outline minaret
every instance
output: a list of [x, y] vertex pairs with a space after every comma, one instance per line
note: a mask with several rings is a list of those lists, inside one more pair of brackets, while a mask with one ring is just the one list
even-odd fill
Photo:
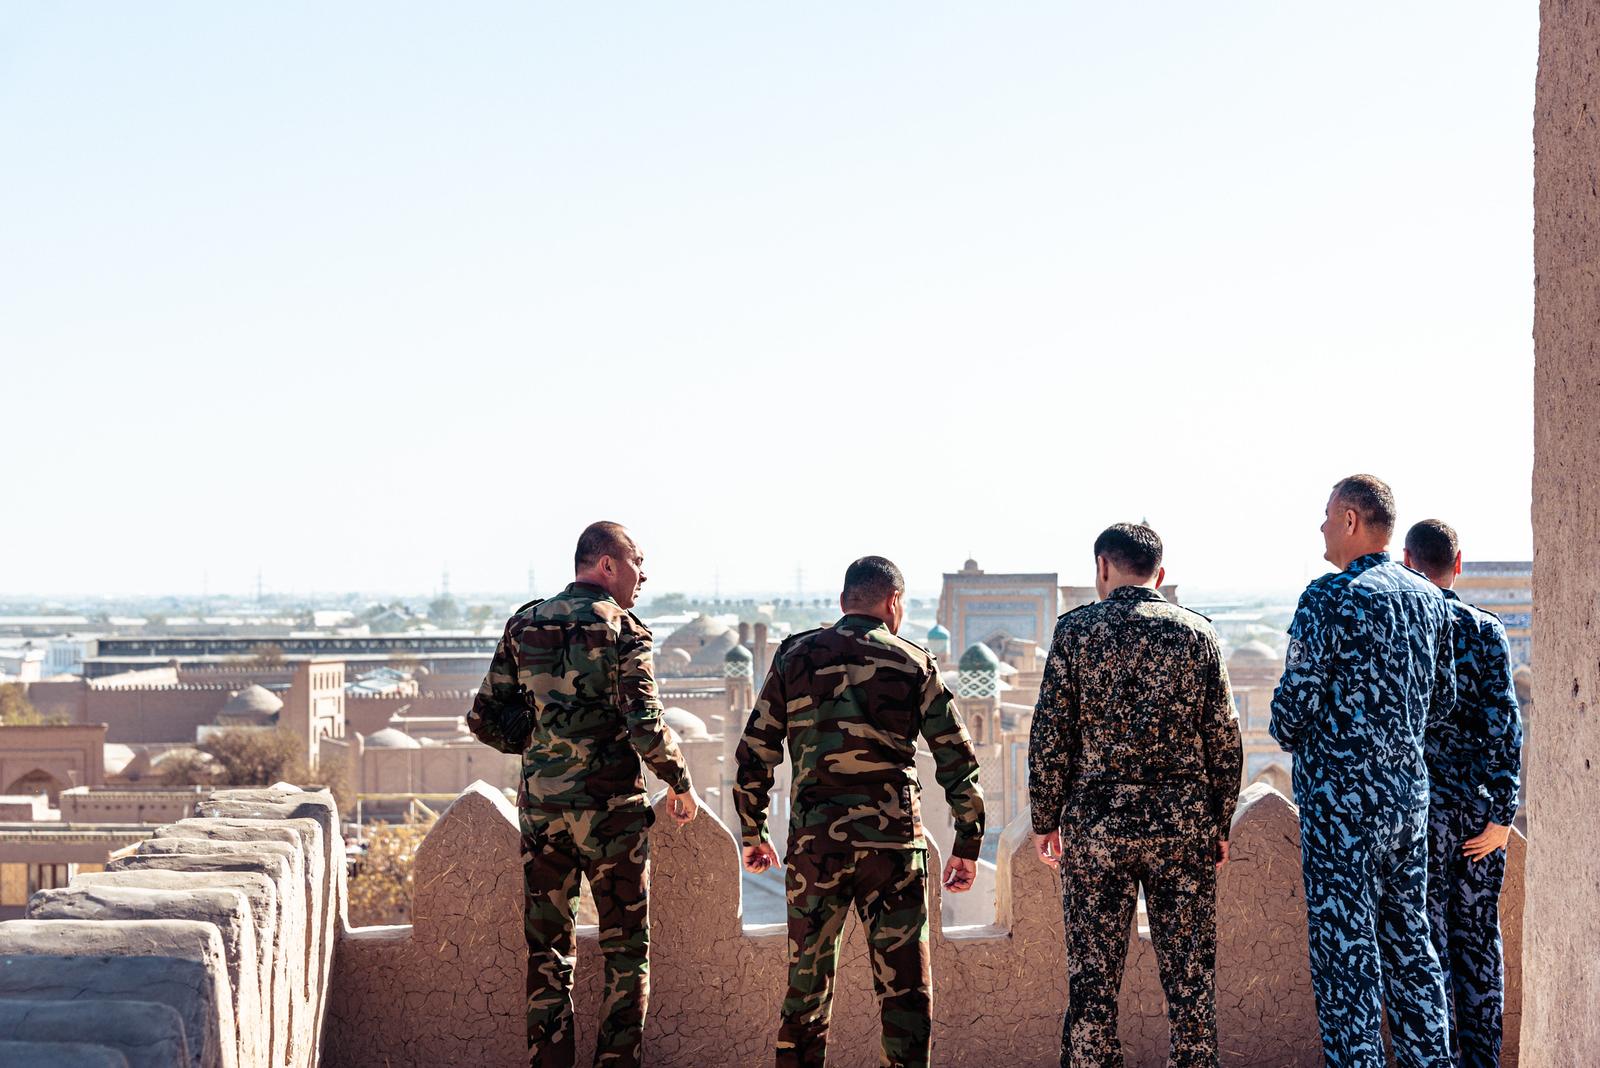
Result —
[[717, 814], [730, 826], [737, 826], [737, 816], [733, 801], [732, 790], [736, 752], [755, 699], [753, 686], [754, 658], [750, 650], [741, 644], [735, 644], [724, 657], [724, 682], [728, 712], [724, 722], [719, 800], [722, 811]]

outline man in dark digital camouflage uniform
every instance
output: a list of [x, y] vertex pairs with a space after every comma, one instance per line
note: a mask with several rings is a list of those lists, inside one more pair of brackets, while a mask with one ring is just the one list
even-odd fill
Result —
[[1119, 523], [1103, 532], [1095, 543], [1097, 602], [1062, 615], [1055, 632], [1033, 720], [1029, 751], [1031, 813], [1040, 859], [1061, 871], [1069, 982], [1061, 1057], [1063, 1068], [1122, 1068], [1116, 1009], [1139, 884], [1144, 886], [1152, 941], [1167, 999], [1172, 1068], [1218, 1065], [1215, 1001], [1216, 871], [1225, 860], [1242, 765], [1241, 737], [1219, 642], [1207, 618], [1166, 601], [1158, 591], [1164, 575], [1161, 539], [1147, 526]]
[[594, 1064], [630, 1068], [640, 1066], [642, 1031], [648, 1003], [648, 831], [653, 818], [644, 785], [642, 763], [669, 785], [674, 820], [687, 823], [698, 811], [685, 762], [660, 718], [662, 707], [652, 670], [651, 633], [630, 610], [644, 581], [642, 554], [621, 525], [603, 522], [588, 526], [577, 543], [575, 581], [552, 599], [530, 602], [511, 617], [466, 722], [480, 741], [523, 758], [519, 802], [525, 877], [525, 932], [528, 949], [527, 1026], [530, 1064], [539, 1068], [571, 1068], [575, 1059], [571, 993], [576, 950], [574, 919], [581, 874], [590, 880], [598, 915], [605, 988]]
[[914, 759], [917, 738], [926, 739], [955, 822], [955, 843], [942, 882], [951, 893], [971, 889], [983, 836], [984, 814], [976, 756], [931, 653], [896, 635], [904, 616], [904, 582], [898, 567], [880, 556], [856, 560], [847, 571], [840, 605], [845, 615], [833, 625], [793, 636], [780, 646], [737, 751], [736, 798], [747, 870], [758, 873], [779, 862], [765, 825], [774, 770], [788, 744], [793, 781], [787, 871], [789, 990], [783, 1003], [776, 1062], [780, 1068], [824, 1065], [838, 947], [852, 905], [866, 933], [882, 1020], [882, 1065], [894, 1068], [928, 1066], [931, 1048], [931, 985], [927, 900], [927, 855]]
[[1519, 794], [1522, 732], [1506, 630], [1497, 615], [1462, 600], [1453, 589], [1462, 567], [1456, 530], [1440, 520], [1425, 520], [1412, 526], [1405, 540], [1404, 560], [1442, 590], [1451, 617], [1457, 699], [1449, 715], [1436, 720], [1427, 732], [1424, 751], [1429, 777], [1427, 904], [1432, 937], [1444, 977], [1452, 1068], [1497, 1068], [1500, 1062], [1504, 1000], [1503, 954], [1498, 905], [1504, 878], [1507, 844]]

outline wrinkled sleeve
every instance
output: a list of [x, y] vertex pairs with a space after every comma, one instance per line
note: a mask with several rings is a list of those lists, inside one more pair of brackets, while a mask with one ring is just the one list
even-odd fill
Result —
[[782, 758], [787, 726], [787, 699], [782, 673], [782, 650], [773, 663], [747, 723], [735, 754], [736, 776], [733, 792], [743, 846], [750, 847], [770, 841], [767, 817], [776, 766]]
[[1206, 695], [1202, 716], [1201, 733], [1206, 762], [1213, 812], [1220, 838], [1227, 839], [1237, 802], [1243, 762], [1242, 743], [1237, 713], [1225, 664], [1218, 643], [1213, 638], [1210, 642], [1210, 661], [1207, 665]]
[[931, 667], [923, 691], [921, 721], [921, 732], [934, 758], [936, 780], [944, 792], [954, 821], [955, 835], [952, 851], [954, 857], [975, 861], [981, 852], [985, 823], [984, 801], [979, 781], [980, 767], [969, 736], [956, 710], [952, 695], [941, 679], [935, 662]]
[[1337, 627], [1332, 599], [1314, 586], [1303, 593], [1288, 632], [1289, 643], [1284, 672], [1274, 693], [1269, 732], [1284, 750], [1294, 753], [1302, 747], [1313, 724], [1322, 721], [1330, 700], [1331, 678], [1337, 651]]
[[1049, 834], [1059, 829], [1076, 759], [1077, 726], [1076, 722], [1078, 702], [1059, 626], [1046, 664], [1031, 727], [1028, 754], [1028, 787], [1033, 830], [1038, 834]]
[[511, 628], [517, 619], [513, 617], [498, 643], [485, 678], [466, 717], [467, 728], [480, 741], [501, 752], [519, 755], [525, 750], [532, 732], [533, 718], [521, 691], [515, 654], [516, 644]]
[[1483, 782], [1490, 794], [1490, 821], [1508, 827], [1517, 813], [1521, 766], [1522, 726], [1513, 680], [1508, 641], [1503, 625], [1492, 617], [1482, 631], [1483, 645], [1482, 702], [1486, 726], [1486, 745]]
[[626, 720], [630, 745], [650, 770], [676, 793], [686, 793], [691, 786], [688, 770], [679, 748], [661, 719], [662, 705], [653, 673], [652, 638], [647, 628], [629, 616], [623, 619], [618, 639], [618, 678], [617, 689], [619, 706]]

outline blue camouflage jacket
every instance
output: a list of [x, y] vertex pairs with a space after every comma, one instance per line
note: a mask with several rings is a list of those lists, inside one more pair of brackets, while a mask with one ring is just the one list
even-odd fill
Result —
[[1426, 758], [1434, 791], [1452, 795], [1485, 797], [1489, 803], [1488, 819], [1495, 823], [1508, 826], [1516, 815], [1519, 785], [1522, 727], [1513, 682], [1508, 639], [1501, 621], [1491, 613], [1463, 602], [1453, 590], [1442, 591], [1452, 616], [1457, 698], [1452, 714], [1430, 726], [1426, 741]]
[[1285, 670], [1273, 697], [1270, 732], [1283, 748], [1295, 755], [1295, 791], [1302, 808], [1321, 802], [1363, 810], [1426, 803], [1429, 785], [1423, 750], [1427, 726], [1446, 717], [1455, 703], [1451, 616], [1438, 586], [1380, 551], [1357, 558], [1342, 571], [1312, 580], [1302, 595], [1290, 628]]

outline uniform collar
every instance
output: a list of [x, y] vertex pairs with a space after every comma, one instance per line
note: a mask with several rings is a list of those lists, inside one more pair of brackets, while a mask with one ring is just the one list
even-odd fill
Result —
[[1106, 601], [1165, 601], [1164, 597], [1156, 588], [1140, 585], [1125, 585], [1115, 589], [1108, 594]]
[[1362, 555], [1351, 561], [1346, 567], [1345, 571], [1357, 574], [1376, 566], [1387, 563], [1391, 561], [1391, 554], [1385, 550]]
[[1455, 590], [1448, 588], [1440, 587], [1441, 592], [1447, 600], [1458, 601], [1460, 600], [1459, 594]]
[[572, 581], [562, 593], [566, 596], [576, 595], [589, 597], [594, 600], [602, 600], [615, 601], [610, 593], [597, 584], [579, 581]]
[[869, 630], [879, 627], [887, 628], [888, 623], [875, 616], [861, 613], [854, 613], [846, 612], [834, 625], [835, 629], [847, 626], [858, 626], [864, 629]]

